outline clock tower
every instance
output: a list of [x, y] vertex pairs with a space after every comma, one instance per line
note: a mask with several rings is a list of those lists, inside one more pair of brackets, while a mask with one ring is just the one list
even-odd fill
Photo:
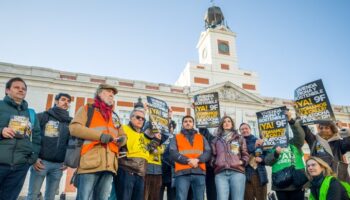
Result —
[[237, 64], [236, 45], [236, 34], [230, 30], [230, 29], [225, 23], [224, 16], [219, 7], [213, 6], [208, 9], [205, 15], [205, 24], [206, 30], [201, 33], [197, 46], [199, 58], [199, 62], [205, 64], [216, 66], [211, 69], [217, 71], [221, 71], [221, 65], [228, 66], [233, 70], [238, 68]]
[[199, 63], [192, 62], [188, 62], [185, 68], [176, 82], [175, 85], [182, 86], [190, 86], [192, 91], [198, 90], [202, 88], [229, 81], [234, 84], [254, 94], [259, 94], [258, 87], [258, 77], [257, 73], [252, 71], [241, 69], [238, 64], [238, 60], [236, 50], [236, 35], [228, 26], [220, 7], [214, 6], [210, 6], [207, 11], [204, 18], [205, 26], [205, 30], [200, 35], [197, 45], [199, 59]]

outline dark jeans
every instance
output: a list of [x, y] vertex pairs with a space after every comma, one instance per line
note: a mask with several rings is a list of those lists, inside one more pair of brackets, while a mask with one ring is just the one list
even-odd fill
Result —
[[305, 197], [304, 190], [303, 192], [300, 188], [299, 190], [289, 191], [276, 191], [276, 194], [278, 198], [278, 200], [304, 200], [304, 195]]
[[205, 175], [194, 175], [190, 174], [192, 175], [184, 175], [178, 176], [175, 178], [176, 192], [176, 200], [187, 200], [188, 192], [191, 186], [193, 193], [193, 199], [196, 200], [203, 200], [204, 198], [205, 184]]
[[144, 198], [144, 177], [142, 177], [133, 173], [128, 172], [124, 170], [120, 167], [117, 174], [115, 183], [117, 194], [117, 199], [120, 200], [143, 200]]
[[214, 170], [210, 165], [206, 165], [207, 170], [206, 175], [206, 190], [207, 200], [216, 200], [217, 198], [216, 188], [215, 181], [215, 177]]
[[23, 186], [26, 175], [28, 170], [30, 166], [29, 164], [22, 164], [24, 165], [14, 166], [4, 165], [0, 165], [0, 200], [16, 200], [18, 197]]
[[171, 185], [171, 181], [170, 183], [166, 183], [166, 184], [163, 183], [160, 190], [160, 200], [163, 200], [164, 198], [164, 193], [166, 187], [167, 194], [167, 198], [165, 199], [170, 200], [175, 200], [176, 198], [175, 187], [171, 187], [172, 183]]
[[145, 181], [144, 196], [144, 200], [159, 200], [160, 196], [159, 197], [159, 192], [161, 188], [162, 182], [162, 174], [156, 175], [147, 174], [145, 177]]

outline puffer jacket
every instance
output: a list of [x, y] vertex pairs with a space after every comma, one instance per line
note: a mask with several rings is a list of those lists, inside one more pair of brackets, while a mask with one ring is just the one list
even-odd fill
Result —
[[[212, 150], [214, 161], [213, 160], [214, 166], [214, 173], [217, 174], [224, 170], [234, 170], [244, 174], [245, 170], [245, 166], [247, 165], [249, 158], [249, 156], [245, 140], [243, 137], [236, 132], [234, 132], [231, 137], [228, 141], [224, 141], [226, 140], [218, 135], [215, 139], [213, 139], [211, 146], [212, 146]], [[235, 152], [231, 151], [231, 144], [234, 144], [232, 143], [239, 144], [238, 151], [239, 152]], [[241, 161], [244, 163], [242, 165], [238, 162]]]
[[[100, 143], [96, 145], [90, 150], [81, 156], [80, 162], [77, 174], [93, 173], [103, 171], [109, 171], [116, 174], [118, 167], [118, 155], [114, 152], [106, 145]], [[95, 141], [99, 141], [102, 134], [102, 131], [86, 127], [87, 117], [87, 105], [79, 109], [69, 126], [69, 129], [72, 136], [86, 140]], [[121, 128], [118, 132], [118, 137], [125, 137], [125, 135]], [[93, 115], [99, 114], [99, 110], [96, 107]], [[125, 139], [119, 146], [125, 145], [126, 141]]]
[[30, 138], [26, 137], [21, 139], [14, 138], [14, 139], [3, 138], [1, 134], [4, 128], [8, 127], [11, 116], [16, 115], [21, 116], [25, 116], [29, 118], [28, 104], [24, 99], [20, 105], [19, 105], [14, 102], [9, 96], [5, 96], [3, 100], [4, 101], [0, 101], [0, 164], [15, 166], [25, 164], [33, 164], [37, 160], [40, 149], [40, 144], [41, 142], [39, 122], [36, 118], [32, 131], [31, 142]]

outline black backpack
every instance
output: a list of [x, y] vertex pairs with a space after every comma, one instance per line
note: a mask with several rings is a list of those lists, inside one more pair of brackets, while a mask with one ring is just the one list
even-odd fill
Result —
[[[84, 142], [84, 139], [78, 138], [74, 136], [70, 136], [69, 139], [67, 148], [65, 158], [64, 164], [69, 167], [73, 168], [77, 168], [79, 165], [80, 161], [80, 157], [82, 146]], [[84, 126], [88, 127], [90, 126], [94, 111], [94, 107], [90, 104], [88, 104], [87, 119], [86, 125]]]

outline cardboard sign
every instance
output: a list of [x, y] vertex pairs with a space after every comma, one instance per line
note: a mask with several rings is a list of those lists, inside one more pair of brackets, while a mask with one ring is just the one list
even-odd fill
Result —
[[150, 121], [152, 124], [152, 132], [155, 133], [162, 132], [166, 132], [170, 131], [168, 130], [169, 118], [168, 120], [169, 115], [169, 111], [168, 106], [165, 101], [158, 99], [157, 99], [153, 97], [147, 96], [148, 108], [149, 115], [150, 119]]
[[287, 117], [285, 113], [288, 109], [284, 106], [285, 107], [280, 107], [272, 109], [259, 112], [256, 113], [258, 122], [259, 131], [264, 141], [263, 146], [264, 149], [269, 149], [275, 146], [276, 145], [278, 145], [282, 147], [287, 147], [288, 141], [286, 134], [286, 130], [288, 121]]
[[330, 103], [321, 79], [314, 81], [297, 88], [295, 91], [294, 99], [295, 101], [295, 107], [297, 115], [301, 118], [301, 122], [303, 125], [310, 124], [317, 124], [319, 120], [336, 120]]
[[27, 136], [30, 136], [31, 132], [31, 126], [30, 121], [28, 117], [24, 116], [12, 115], [14, 116], [11, 116], [8, 126], [8, 127], [13, 129], [15, 132], [15, 137], [18, 138], [23, 138]]
[[214, 93], [202, 94], [194, 96], [194, 109], [195, 113], [196, 125], [199, 128], [209, 128], [218, 127], [220, 120], [220, 111], [218, 93], [216, 92]]

